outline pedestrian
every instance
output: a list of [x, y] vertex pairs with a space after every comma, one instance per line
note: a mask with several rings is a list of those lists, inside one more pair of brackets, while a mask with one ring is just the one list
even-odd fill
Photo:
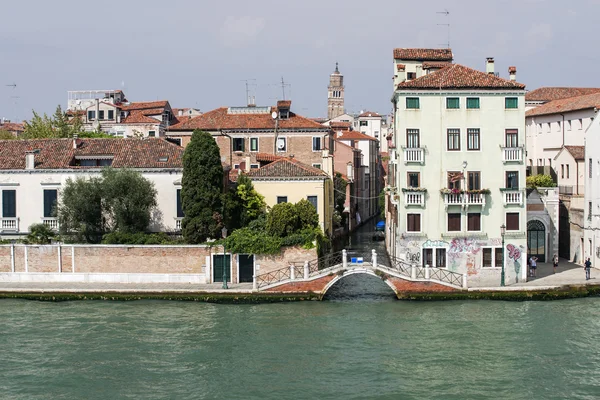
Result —
[[530, 259], [530, 263], [532, 272], [532, 277], [536, 277], [537, 263], [538, 258], [534, 256], [533, 255]]
[[555, 254], [553, 258], [553, 272], [555, 275], [558, 265], [559, 259], [557, 254]]
[[589, 280], [590, 278], [591, 262], [589, 256], [585, 262], [584, 267], [586, 276], [586, 280]]

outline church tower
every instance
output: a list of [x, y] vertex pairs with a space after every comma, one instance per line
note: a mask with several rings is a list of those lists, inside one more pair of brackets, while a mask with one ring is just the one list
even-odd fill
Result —
[[338, 63], [336, 61], [336, 68], [334, 72], [330, 75], [330, 82], [328, 88], [328, 119], [332, 119], [345, 113], [344, 106], [344, 94], [343, 75], [340, 74], [338, 67]]

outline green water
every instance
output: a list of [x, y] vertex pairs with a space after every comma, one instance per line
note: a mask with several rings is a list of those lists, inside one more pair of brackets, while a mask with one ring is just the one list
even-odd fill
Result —
[[0, 399], [438, 399], [595, 399], [600, 397], [600, 350], [597, 344], [600, 330], [600, 299], [594, 298], [549, 302], [527, 302], [519, 303], [486, 301], [413, 303], [395, 301], [379, 280], [362, 279], [344, 280], [333, 290], [329, 301], [241, 306], [149, 301], [125, 302], [96, 302], [92, 301], [53, 303], [13, 300], [0, 300]]

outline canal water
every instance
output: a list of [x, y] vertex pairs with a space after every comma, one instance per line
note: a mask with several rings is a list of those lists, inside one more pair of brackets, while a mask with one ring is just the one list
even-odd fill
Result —
[[379, 280], [364, 278], [357, 281], [342, 280], [328, 301], [254, 305], [219, 305], [202, 303], [150, 301], [118, 302], [88, 301], [53, 303], [18, 300], [0, 300], [0, 399], [399, 399], [596, 399], [600, 397], [600, 348], [597, 344], [600, 327], [600, 299], [594, 298], [548, 302], [456, 301], [446, 302], [405, 302], [394, 300], [391, 290]]

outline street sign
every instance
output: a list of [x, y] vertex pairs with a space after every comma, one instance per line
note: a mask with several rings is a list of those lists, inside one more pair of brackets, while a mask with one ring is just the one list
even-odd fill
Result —
[[352, 257], [351, 259], [351, 263], [354, 264], [362, 264], [363, 262], [363, 257]]

